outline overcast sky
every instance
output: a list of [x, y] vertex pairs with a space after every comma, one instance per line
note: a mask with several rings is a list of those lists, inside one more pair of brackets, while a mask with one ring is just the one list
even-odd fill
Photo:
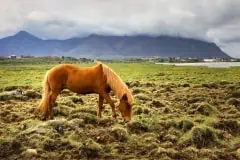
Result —
[[27, 31], [39, 37], [46, 39], [65, 39], [70, 37], [85, 36], [90, 34], [117, 35], [134, 35], [138, 34], [161, 35], [174, 35], [200, 39], [214, 42], [230, 55], [236, 57], [240, 57], [240, 0], [151, 0], [6, 0], [0, 0], [0, 38], [12, 35], [21, 30]]

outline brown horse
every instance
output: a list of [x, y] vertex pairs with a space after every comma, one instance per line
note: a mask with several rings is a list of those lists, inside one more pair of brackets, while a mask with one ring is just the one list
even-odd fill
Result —
[[57, 97], [63, 89], [68, 89], [76, 93], [82, 94], [86, 94], [95, 93], [99, 94], [98, 111], [98, 118], [102, 117], [103, 102], [104, 98], [108, 104], [110, 104], [113, 114], [113, 118], [117, 116], [115, 109], [114, 101], [110, 97], [108, 93], [112, 90], [120, 100], [119, 106], [118, 107], [122, 116], [124, 120], [128, 121], [131, 120], [132, 114], [132, 108], [134, 99], [130, 91], [126, 85], [116, 73], [110, 68], [106, 65], [100, 62], [97, 62], [97, 65], [90, 67], [80, 67], [69, 64], [61, 64], [50, 69], [46, 74], [43, 83], [43, 93], [41, 102], [36, 110], [36, 113], [40, 111], [44, 113], [44, 119], [52, 119], [53, 117], [52, 109], [55, 103]]

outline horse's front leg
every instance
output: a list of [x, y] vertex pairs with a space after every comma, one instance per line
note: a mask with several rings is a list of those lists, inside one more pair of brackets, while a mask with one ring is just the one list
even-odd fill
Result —
[[98, 106], [99, 104], [98, 109], [98, 118], [101, 119], [102, 118], [102, 114], [103, 104], [104, 99], [99, 93], [99, 99]]
[[107, 93], [104, 91], [100, 93], [100, 97], [101, 95], [107, 102], [111, 107], [114, 119], [115, 118], [116, 120], [117, 116], [114, 103], [115, 101], [112, 100], [108, 94], [109, 93]]

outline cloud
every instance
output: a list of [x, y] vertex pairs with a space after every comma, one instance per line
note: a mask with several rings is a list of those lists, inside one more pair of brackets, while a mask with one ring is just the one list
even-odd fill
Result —
[[71, 0], [67, 1], [63, 0], [43, 0], [39, 1], [25, 0], [10, 0], [4, 2], [0, 7], [0, 37], [2, 37], [13, 34], [20, 30], [26, 30], [37, 36], [47, 39], [51, 38], [64, 39], [77, 36], [85, 36], [90, 34], [121, 35], [126, 35], [147, 34], [155, 36], [160, 35], [175, 35], [212, 41], [216, 43], [233, 55], [237, 55], [237, 48], [230, 50], [228, 46], [239, 44], [240, 36], [239, 32], [240, 28], [240, 0], [203, 0], [199, 1], [185, 0], [123, 0]]

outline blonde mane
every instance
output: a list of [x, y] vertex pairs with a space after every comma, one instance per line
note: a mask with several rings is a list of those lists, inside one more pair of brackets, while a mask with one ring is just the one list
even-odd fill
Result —
[[131, 92], [128, 88], [127, 86], [117, 74], [110, 68], [106, 65], [100, 62], [97, 62], [97, 64], [102, 64], [103, 70], [103, 72], [107, 79], [107, 83], [119, 99], [121, 99], [122, 98], [124, 94], [126, 94], [128, 99], [128, 103], [131, 105], [133, 105], [134, 99]]

